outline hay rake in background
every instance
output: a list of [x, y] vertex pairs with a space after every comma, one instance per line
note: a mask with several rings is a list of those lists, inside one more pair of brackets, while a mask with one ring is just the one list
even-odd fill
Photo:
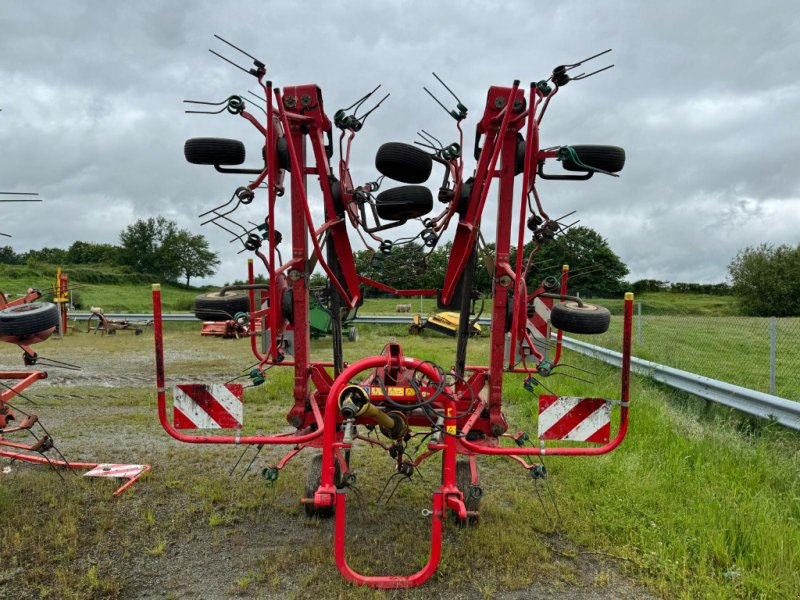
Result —
[[[249, 296], [248, 328], [261, 319], [269, 342], [262, 352], [251, 334], [252, 351], [258, 362], [248, 373], [252, 386], [264, 383], [269, 368], [284, 367], [294, 371], [293, 399], [286, 418], [293, 430], [272, 435], [201, 435], [179, 432], [182, 418], [168, 419], [160, 286], [153, 287], [158, 415], [164, 430], [181, 442], [205, 444], [288, 445], [293, 448], [276, 464], [263, 467], [262, 476], [273, 482], [287, 463], [305, 448], [322, 448], [311, 462], [303, 502], [308, 516], [335, 517], [335, 560], [340, 571], [349, 581], [374, 587], [395, 588], [418, 586], [434, 573], [440, 558], [443, 521], [449, 513], [461, 523], [477, 520], [481, 491], [476, 457], [484, 454], [509, 456], [538, 481], [547, 475], [538, 455], [601, 455], [619, 446], [628, 428], [632, 295], [626, 294], [620, 398], [616, 399], [562, 397], [550, 394], [539, 397], [539, 445], [524, 431], [512, 434], [502, 410], [504, 373], [526, 374], [525, 387], [534, 393], [561, 364], [561, 332], [602, 333], [609, 327], [610, 313], [567, 294], [567, 267], [559, 278], [547, 277], [531, 292], [526, 281], [539, 248], [573, 225], [547, 215], [536, 190], [536, 179], [587, 180], [597, 172], [613, 176], [624, 167], [625, 151], [614, 146], [564, 146], [540, 149], [538, 128], [551, 101], [565, 85], [611, 67], [572, 77], [570, 72], [589, 60], [557, 67], [547, 80], [531, 83], [527, 96], [519, 83], [489, 88], [483, 114], [476, 127], [473, 174], [465, 178], [462, 123], [469, 111], [440, 77], [434, 75], [456, 102], [453, 110], [434, 97], [456, 124], [456, 141], [446, 145], [423, 129], [419, 145], [391, 142], [381, 145], [374, 160], [381, 177], [362, 184], [354, 183], [349, 165], [351, 144], [370, 114], [386, 100], [373, 101], [377, 87], [329, 119], [324, 109], [321, 89], [313, 84], [276, 88], [266, 77], [266, 64], [227, 41], [217, 38], [253, 61], [249, 68], [211, 51], [258, 81], [263, 122], [254, 115], [243, 95], [207, 105], [248, 120], [265, 138], [255, 166], [243, 167], [246, 147], [235, 139], [193, 138], [183, 148], [189, 163], [213, 165], [218, 172], [253, 176], [252, 181], [235, 189], [229, 200], [201, 216], [228, 231], [264, 267], [269, 284], [255, 284], [253, 260], [248, 262], [249, 285], [240, 286]], [[355, 480], [349, 455], [368, 447], [383, 450], [393, 458], [393, 475], [410, 479], [423, 461], [441, 455], [441, 481], [432, 496], [430, 557], [423, 568], [413, 575], [365, 577], [348, 566], [344, 550], [347, 494]], [[436, 296], [439, 307], [460, 312], [453, 368], [445, 368], [423, 358], [405, 356], [399, 343], [390, 340], [382, 353], [345, 364], [342, 351], [342, 316], [362, 300], [362, 285], [403, 296]], [[360, 275], [356, 267], [349, 232], [355, 232], [379, 262], [397, 247], [417, 240], [432, 251], [451, 225], [456, 233], [442, 289], [399, 289]], [[489, 365], [466, 365], [474, 275], [479, 252], [488, 264], [494, 287]], [[331, 316], [332, 357], [329, 362], [310, 359], [309, 277], [317, 264], [328, 277], [330, 289], [326, 309]], [[221, 389], [202, 388], [191, 408], [181, 394], [181, 412], [205, 413], [218, 424], [240, 406]], [[497, 184], [496, 252], [487, 258], [481, 235], [481, 221], [495, 179]], [[249, 227], [237, 221], [237, 211], [253, 202], [258, 189], [267, 188], [263, 222]], [[535, 241], [533, 252], [509, 264], [515, 202], [519, 204], [517, 246], [521, 250], [528, 235]], [[308, 175], [316, 176], [322, 201], [323, 222], [316, 226], [309, 201]], [[284, 238], [275, 228], [278, 211], [290, 217], [289, 250], [285, 261], [278, 248]], [[443, 208], [433, 217], [434, 197], [426, 186], [435, 165], [444, 171], [437, 197]], [[385, 237], [390, 229], [418, 222], [419, 234], [396, 239]], [[560, 161], [565, 171], [556, 174], [543, 171], [546, 162]], [[267, 301], [264, 308], [256, 309], [255, 292], [261, 289]], [[338, 129], [338, 166], [331, 163], [335, 150], [334, 129]], [[615, 436], [611, 436], [612, 412], [618, 415]], [[386, 189], [388, 180], [403, 184]]]
[[[47, 372], [39, 370], [0, 371], [0, 456], [11, 460], [49, 466], [63, 479], [58, 469], [62, 468], [87, 470], [84, 476], [118, 478], [127, 480], [115, 491], [114, 496], [118, 496], [136, 482], [142, 474], [150, 470], [150, 465], [138, 465], [69, 462], [57, 447], [54, 440], [37, 415], [23, 410], [10, 401], [18, 397], [34, 404], [24, 393], [34, 383], [47, 377]], [[0, 289], [0, 341], [16, 345], [23, 351], [23, 364], [29, 368], [37, 366], [72, 369], [81, 368], [71, 364], [42, 356], [32, 349], [32, 345], [46, 341], [61, 325], [62, 331], [66, 331], [66, 306], [69, 290], [66, 276], [58, 269], [55, 286], [50, 292], [55, 302], [39, 302], [45, 294], [41, 290], [30, 288], [16, 300], [10, 300]], [[41, 202], [37, 193], [1, 192], [0, 202]], [[34, 439], [32, 443], [18, 442], [12, 437], [26, 434]], [[53, 451], [59, 458], [50, 458], [47, 453]], [[18, 415], [24, 416], [20, 421]]]

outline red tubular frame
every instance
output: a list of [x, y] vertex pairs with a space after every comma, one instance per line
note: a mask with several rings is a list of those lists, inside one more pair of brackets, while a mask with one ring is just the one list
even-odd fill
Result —
[[[338, 402], [339, 395], [347, 384], [360, 373], [369, 369], [398, 368], [400, 372], [415, 368], [436, 383], [438, 375], [431, 365], [415, 358], [401, 357], [397, 364], [392, 364], [392, 356], [383, 355], [364, 358], [347, 367], [335, 380], [328, 394], [325, 407], [325, 430], [322, 442], [323, 453], [321, 483], [314, 497], [315, 507], [335, 506], [336, 516], [335, 538], [334, 542], [337, 567], [345, 578], [357, 584], [378, 588], [407, 588], [417, 586], [425, 582], [435, 571], [441, 556], [442, 522], [446, 508], [452, 508], [462, 520], [468, 517], [462, 493], [456, 486], [456, 466], [457, 440], [455, 435], [447, 432], [455, 430], [456, 424], [454, 419], [444, 419], [443, 444], [429, 445], [432, 450], [442, 450], [442, 483], [433, 496], [430, 556], [426, 564], [419, 572], [405, 576], [367, 576], [359, 574], [348, 565], [345, 556], [346, 494], [344, 490], [337, 490], [335, 483], [336, 450], [350, 445], [337, 442], [336, 425], [340, 420]], [[454, 415], [454, 401], [449, 397], [451, 390], [444, 388], [443, 401], [446, 414]]]
[[627, 434], [629, 413], [630, 395], [631, 334], [632, 330], [633, 294], [626, 293], [624, 309], [623, 352], [621, 379], [621, 400], [620, 423], [617, 435], [608, 443], [599, 447], [590, 447], [528, 448], [489, 447], [473, 443], [466, 439], [467, 434], [485, 406], [485, 402], [482, 399], [473, 414], [462, 429], [461, 433], [463, 437], [459, 439], [459, 443], [466, 449], [477, 454], [502, 455], [516, 456], [531, 455], [598, 455], [608, 453], [621, 444]]
[[271, 436], [192, 436], [184, 434], [175, 429], [169, 421], [167, 416], [164, 359], [164, 349], [160, 284], [154, 284], [152, 292], [154, 315], [154, 331], [156, 366], [156, 380], [158, 400], [158, 414], [161, 425], [168, 434], [177, 440], [188, 443], [203, 444], [297, 444], [306, 443], [323, 435], [325, 427], [319, 408], [314, 400], [310, 402], [312, 410], [318, 426], [317, 430], [306, 434], [296, 435], [279, 434]]

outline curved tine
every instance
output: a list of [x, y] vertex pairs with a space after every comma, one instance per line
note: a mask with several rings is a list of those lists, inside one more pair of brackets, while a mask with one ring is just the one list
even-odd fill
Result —
[[252, 55], [230, 42], [226, 40], [217, 34], [213, 34], [215, 38], [216, 38], [231, 47], [235, 49], [246, 56], [259, 63], [263, 64], [264, 63]]
[[[238, 227], [244, 232], [242, 235], [247, 235], [248, 232], [247, 229], [237, 222], [225, 216], [230, 213], [228, 213], [220, 215], [216, 218], [221, 218]], [[238, 235], [239, 239], [241, 239]]]
[[[236, 233], [225, 227], [219, 223], [215, 220], [211, 220], [210, 223], [219, 227], [232, 235], [236, 236]], [[234, 239], [239, 239], [243, 244], [245, 243], [241, 240], [242, 239], [238, 237]]]
[[551, 372], [550, 376], [562, 376], [588, 383], [594, 383], [593, 381], [577, 376], [568, 373], [560, 372]]
[[423, 128], [420, 133], [424, 134], [430, 140], [434, 141], [438, 144], [440, 149], [444, 149], [444, 146], [440, 140], [425, 130]]
[[563, 367], [567, 367], [573, 369], [593, 375], [596, 375], [596, 373], [589, 370], [565, 363], [559, 363], [550, 370], [553, 371], [558, 368]]
[[365, 101], [381, 87], [381, 84], [378, 84], [373, 90], [360, 98], [354, 102], [354, 103], [347, 107], [340, 110], [348, 111], [354, 108], [357, 110]]
[[391, 95], [388, 92], [377, 104], [361, 117], [358, 117], [358, 121], [363, 125], [367, 118], [369, 116], [382, 105], [382, 103]]
[[574, 81], [577, 81], [585, 79], [614, 67], [616, 65], [612, 64], [607, 66], [589, 73], [583, 73], [577, 76], [570, 78]]
[[248, 89], [248, 93], [262, 102], [266, 102], [266, 99], [260, 96], [249, 90]]
[[235, 190], [234, 192], [228, 201], [218, 206], [199, 215], [198, 214], [198, 218], [201, 218], [226, 206], [232, 202], [236, 196]]
[[442, 102], [437, 98], [433, 95], [433, 94], [428, 88], [423, 86], [424, 92], [425, 90], [444, 111], [449, 115], [450, 115], [450, 110], [446, 108]]
[[440, 83], [455, 99], [460, 105], [461, 103], [460, 99], [456, 96], [456, 95], [435, 72], [432, 72], [432, 74]]
[[197, 104], [202, 105], [216, 106], [225, 105], [229, 102], [229, 98], [226, 98], [225, 100], [218, 102], [201, 101], [184, 99], [183, 103]]
[[214, 216], [210, 219], [206, 221], [201, 223], [201, 226], [206, 224], [218, 218], [222, 217], [226, 217], [226, 215], [230, 214], [236, 210], [241, 203], [241, 200], [238, 200], [236, 204], [231, 209], [223, 213], [219, 213], [216, 211], [228, 205], [227, 204], [207, 212], [204, 214], [214, 213]]
[[217, 52], [209, 48], [209, 52], [220, 58], [231, 65], [241, 70], [249, 75], [252, 75], [249, 70], [237, 64], [231, 60], [223, 56]]
[[[601, 52], [584, 59], [583, 59], [578, 62], [572, 64], [564, 65], [566, 71], [573, 69], [581, 65], [586, 62], [587, 62], [612, 51], [612, 49], [608, 49]], [[572, 78], [573, 80], [576, 78]]]

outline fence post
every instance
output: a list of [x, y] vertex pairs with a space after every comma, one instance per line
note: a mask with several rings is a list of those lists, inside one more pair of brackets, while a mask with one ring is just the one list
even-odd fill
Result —
[[769, 393], [775, 395], [776, 362], [776, 317], [770, 317], [770, 382]]
[[640, 344], [642, 343], [642, 304], [640, 300], [637, 304], [637, 343]]

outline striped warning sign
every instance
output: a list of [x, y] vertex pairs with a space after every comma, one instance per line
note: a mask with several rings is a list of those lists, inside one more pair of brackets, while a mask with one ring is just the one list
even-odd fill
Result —
[[174, 427], [178, 429], [242, 429], [243, 419], [242, 384], [177, 384], [173, 391], [173, 404], [174, 412], [173, 417]]
[[563, 397], [552, 395], [540, 395], [539, 402], [538, 435], [540, 440], [556, 440], [581, 441], [599, 443], [608, 443], [610, 435], [610, 424], [611, 402], [602, 398]]
[[100, 464], [83, 475], [87, 477], [100, 477], [123, 478], [135, 478], [149, 468], [147, 465], [125, 464]]

